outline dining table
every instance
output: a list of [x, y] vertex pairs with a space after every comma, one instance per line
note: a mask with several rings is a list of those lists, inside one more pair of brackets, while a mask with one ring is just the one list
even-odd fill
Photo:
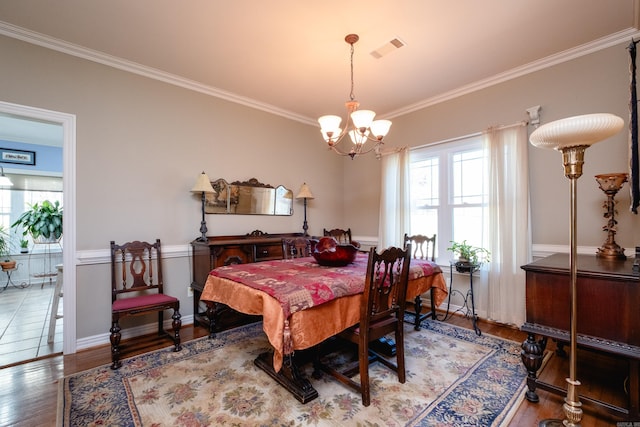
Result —
[[[216, 268], [209, 273], [200, 300], [207, 305], [207, 316], [210, 322], [211, 337], [214, 337], [216, 303], [220, 303], [245, 314], [262, 316], [262, 327], [272, 347], [270, 351], [260, 354], [254, 363], [290, 391], [300, 402], [305, 403], [317, 397], [317, 392], [297, 366], [294, 355], [296, 351], [309, 349], [359, 322], [360, 308], [366, 277], [368, 253], [358, 252], [353, 263], [342, 266], [322, 266], [312, 257], [276, 260], [243, 264], [233, 264]], [[433, 288], [432, 297], [437, 308], [448, 295], [446, 281], [441, 269], [436, 263], [425, 260], [411, 259], [407, 295], [408, 300]]]

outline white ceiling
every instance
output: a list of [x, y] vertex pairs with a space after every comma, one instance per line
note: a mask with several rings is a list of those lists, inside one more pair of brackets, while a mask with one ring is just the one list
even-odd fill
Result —
[[[362, 108], [376, 110], [379, 117], [389, 118], [574, 57], [637, 37], [640, 0], [329, 0], [318, 1], [284, 0], [134, 0], [89, 1], [85, 0], [1, 0], [0, 5], [0, 33], [131, 71], [161, 79], [308, 123], [325, 114], [343, 114], [350, 88], [349, 45], [343, 40], [348, 33], [357, 33], [361, 40], [355, 44], [354, 69], [355, 95]], [[396, 38], [407, 44], [377, 59], [370, 54]]]

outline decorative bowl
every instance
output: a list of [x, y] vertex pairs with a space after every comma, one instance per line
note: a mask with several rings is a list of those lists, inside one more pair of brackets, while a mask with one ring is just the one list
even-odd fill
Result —
[[344, 266], [354, 262], [358, 251], [358, 248], [350, 244], [340, 244], [332, 237], [321, 237], [312, 252], [312, 255], [318, 263], [323, 266], [331, 266], [335, 267]]

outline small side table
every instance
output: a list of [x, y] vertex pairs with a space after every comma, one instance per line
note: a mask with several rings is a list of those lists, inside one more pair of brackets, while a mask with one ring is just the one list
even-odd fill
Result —
[[[482, 333], [477, 324], [477, 315], [475, 311], [475, 306], [473, 286], [473, 274], [480, 269], [480, 264], [459, 263], [458, 261], [450, 260], [450, 281], [447, 305], [447, 309], [443, 319], [440, 320], [446, 321], [454, 314], [457, 312], [464, 312], [466, 317], [471, 317], [472, 319], [474, 331], [480, 337]], [[456, 289], [453, 289], [453, 273], [454, 267], [458, 273], [469, 273], [469, 289], [466, 294]], [[451, 295], [456, 293], [463, 297], [463, 305], [453, 312], [450, 312]]]
[[11, 277], [13, 272], [17, 270], [20, 264], [16, 264], [16, 266], [12, 268], [6, 269], [2, 269], [2, 273], [3, 272], [7, 274], [7, 280], [5, 286], [0, 290], [3, 292], [7, 289], [9, 285], [11, 285], [16, 288], [23, 288], [27, 287], [23, 284], [18, 285], [14, 283], [12, 277]]

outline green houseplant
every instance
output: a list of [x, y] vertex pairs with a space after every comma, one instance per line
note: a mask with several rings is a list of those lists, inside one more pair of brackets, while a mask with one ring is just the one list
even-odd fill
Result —
[[10, 254], [11, 247], [9, 235], [7, 231], [3, 225], [0, 225], [0, 266], [3, 271], [9, 270], [15, 267], [16, 261], [11, 259]]
[[480, 247], [476, 247], [467, 243], [468, 241], [464, 240], [461, 242], [450, 241], [451, 246], [446, 249], [452, 252], [458, 254], [458, 260], [456, 263], [456, 269], [461, 272], [461, 268], [468, 270], [470, 266], [477, 266], [485, 262], [490, 262], [490, 253], [487, 249]]
[[24, 239], [21, 239], [20, 242], [21, 253], [28, 253], [28, 240]]
[[34, 203], [27, 211], [23, 212], [20, 216], [10, 227], [22, 226], [23, 230], [22, 232], [23, 236], [31, 235], [34, 242], [52, 242], [57, 241], [62, 237], [63, 215], [63, 210], [58, 201], [52, 202], [46, 200], [41, 203]]

